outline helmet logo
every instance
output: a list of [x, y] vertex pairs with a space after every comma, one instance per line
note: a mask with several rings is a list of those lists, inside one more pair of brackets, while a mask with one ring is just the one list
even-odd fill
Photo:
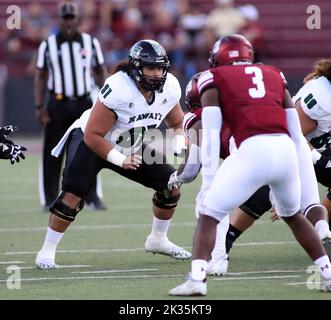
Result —
[[234, 58], [239, 57], [239, 52], [236, 50], [232, 50], [234, 51], [229, 51], [229, 58]]

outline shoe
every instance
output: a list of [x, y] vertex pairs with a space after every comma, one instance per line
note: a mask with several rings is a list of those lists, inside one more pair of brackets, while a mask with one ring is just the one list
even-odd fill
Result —
[[325, 238], [321, 240], [325, 250], [329, 258], [331, 259], [331, 237], [325, 237]]
[[188, 279], [187, 281], [180, 285], [170, 290], [169, 291], [169, 295], [174, 296], [205, 296], [207, 293], [207, 284], [206, 279], [203, 281], [195, 281], [191, 279]]
[[86, 204], [87, 208], [93, 211], [106, 210], [107, 210], [107, 209], [106, 205], [102, 202], [100, 198], [99, 198], [95, 199], [96, 200], [90, 202], [86, 202]]
[[226, 255], [219, 259], [220, 260], [214, 261], [210, 260], [208, 263], [207, 270], [207, 274], [213, 276], [222, 276], [226, 274], [228, 269], [228, 260], [227, 255]]
[[326, 292], [331, 292], [331, 278], [324, 278], [321, 274], [321, 285], [320, 290]]
[[183, 260], [190, 259], [191, 257], [191, 253], [176, 245], [170, 241], [167, 237], [159, 238], [149, 235], [146, 240], [145, 245], [145, 247], [146, 251], [155, 254], [157, 253], [169, 256], [176, 259]]
[[39, 251], [35, 260], [35, 264], [37, 268], [42, 269], [55, 269], [59, 267], [60, 266], [56, 265], [54, 259], [46, 258], [47, 257], [42, 257], [42, 253], [43, 252]]

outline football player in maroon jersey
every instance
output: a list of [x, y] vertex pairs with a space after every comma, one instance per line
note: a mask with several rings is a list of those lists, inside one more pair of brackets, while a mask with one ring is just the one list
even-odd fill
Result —
[[[183, 123], [184, 129], [189, 141], [189, 147], [185, 155], [185, 160], [171, 176], [168, 183], [169, 190], [176, 188], [183, 183], [188, 183], [194, 180], [200, 171], [201, 165], [199, 134], [201, 133], [201, 115], [202, 111], [198, 87], [198, 80], [201, 72], [192, 77], [187, 86], [185, 92], [185, 102], [189, 112], [185, 114]], [[217, 226], [215, 245], [211, 254], [211, 258], [208, 262], [207, 274], [215, 276], [223, 275], [227, 272], [228, 264], [228, 257], [227, 250], [229, 245], [226, 237], [235, 236], [228, 232], [229, 224], [229, 218], [227, 215]], [[272, 208], [269, 199], [269, 186], [263, 186], [258, 190], [243, 204], [238, 208], [234, 209], [233, 214], [240, 217], [244, 217], [248, 216], [256, 218]], [[225, 159], [230, 153], [230, 142], [231, 134], [230, 130], [226, 125], [222, 125], [221, 135], [220, 133], [221, 149], [220, 158]], [[196, 199], [196, 217], [199, 218], [199, 210], [201, 203], [200, 192]], [[235, 147], [234, 142], [232, 137], [231, 142], [231, 148]]]
[[[269, 185], [274, 196], [276, 211], [290, 227], [297, 240], [318, 267], [321, 275], [321, 290], [331, 291], [331, 264], [316, 231], [307, 219], [300, 213], [300, 177], [298, 159], [304, 154], [311, 153], [301, 132], [300, 121], [289, 94], [284, 77], [278, 69], [270, 66], [253, 64], [253, 48], [249, 41], [241, 35], [231, 35], [220, 38], [214, 45], [210, 60], [213, 67], [200, 75], [198, 82], [201, 104], [203, 108], [202, 117], [202, 139], [201, 143], [202, 183], [201, 189], [205, 194], [198, 221], [194, 238], [191, 273], [187, 281], [169, 291], [169, 295], [182, 296], [207, 295], [206, 275], [207, 271], [207, 262], [215, 242], [216, 225], [235, 208], [246, 201], [256, 190], [265, 185]], [[238, 150], [230, 155], [219, 168], [220, 139], [219, 134], [223, 122], [228, 125], [234, 137]]]

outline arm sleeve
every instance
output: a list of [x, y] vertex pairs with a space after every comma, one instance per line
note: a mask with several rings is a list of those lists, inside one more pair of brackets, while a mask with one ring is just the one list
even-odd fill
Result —
[[295, 144], [298, 159], [299, 171], [301, 183], [301, 210], [304, 211], [309, 205], [321, 202], [320, 201], [318, 187], [312, 160], [311, 153], [309, 146], [301, 131], [301, 127], [298, 115], [296, 109], [292, 108], [287, 108], [289, 109], [285, 109], [286, 113], [286, 117], [288, 129], [291, 137]]
[[203, 108], [202, 117], [202, 142], [201, 151], [202, 173], [202, 188], [209, 188], [212, 182], [214, 176], [219, 166], [220, 142], [220, 133], [222, 122], [222, 115], [221, 110], [219, 106], [207, 106]]
[[191, 144], [186, 156], [185, 163], [180, 166], [178, 170], [177, 177], [180, 182], [184, 183], [188, 183], [194, 180], [198, 174], [200, 170], [201, 166], [200, 147], [195, 144]]

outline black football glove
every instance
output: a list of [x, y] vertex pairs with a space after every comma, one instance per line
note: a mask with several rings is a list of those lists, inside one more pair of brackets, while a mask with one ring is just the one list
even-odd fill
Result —
[[21, 159], [25, 159], [24, 153], [22, 152], [28, 150], [24, 147], [19, 145], [13, 144], [2, 144], [0, 147], [0, 159], [9, 159], [11, 163], [11, 164], [15, 164], [15, 162], [19, 162], [21, 157]]
[[331, 168], [331, 156], [326, 156], [322, 154], [320, 159], [316, 161], [316, 164], [314, 165], [327, 169]]
[[0, 127], [0, 142], [8, 144], [13, 144], [13, 142], [9, 140], [7, 140], [7, 135], [8, 135], [13, 132], [18, 131], [18, 127], [17, 127], [13, 125], [8, 125], [6, 126]]

